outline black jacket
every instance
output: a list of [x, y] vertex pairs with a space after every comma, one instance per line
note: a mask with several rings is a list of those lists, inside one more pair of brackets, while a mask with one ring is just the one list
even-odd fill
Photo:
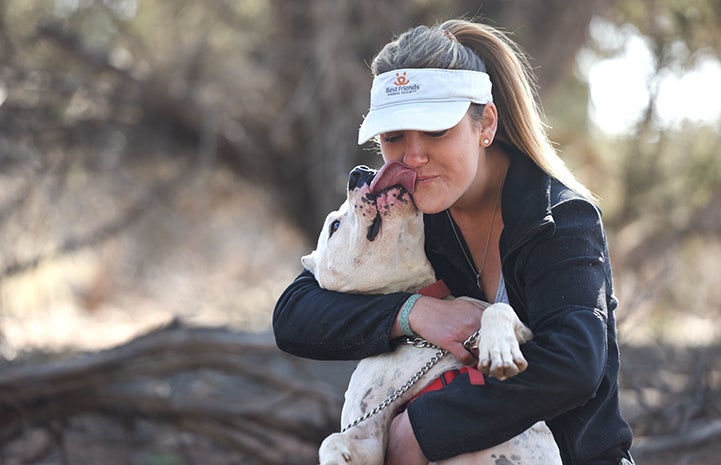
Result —
[[[617, 379], [619, 363], [614, 314], [618, 302], [613, 295], [611, 266], [599, 209], [540, 170], [526, 156], [514, 152], [503, 189], [502, 206], [504, 229], [500, 240], [503, 274], [510, 303], [522, 321], [532, 329], [535, 338], [522, 347], [529, 366], [525, 372], [503, 382], [488, 377], [484, 386], [470, 385], [467, 375], [460, 375], [444, 389], [419, 396], [408, 408], [414, 433], [429, 460], [440, 460], [464, 453], [484, 449], [508, 440], [540, 420], [546, 420], [558, 444], [564, 464], [615, 464], [628, 455], [632, 434], [619, 412]], [[288, 288], [277, 302], [273, 320], [276, 342], [282, 350], [304, 357], [319, 359], [358, 359], [392, 350], [396, 346], [389, 336], [394, 320], [408, 293], [371, 296], [341, 294], [321, 289], [310, 272], [304, 271]], [[440, 279], [444, 280], [455, 296], [466, 295], [484, 299], [445, 214], [425, 215], [426, 253]]]

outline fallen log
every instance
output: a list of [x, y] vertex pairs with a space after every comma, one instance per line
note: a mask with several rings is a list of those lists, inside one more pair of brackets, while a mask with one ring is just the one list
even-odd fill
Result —
[[[254, 459], [253, 463], [270, 464], [315, 463], [318, 444], [325, 436], [338, 429], [343, 390], [354, 364], [303, 360], [283, 353], [276, 348], [272, 335], [239, 333], [226, 328], [186, 327], [179, 322], [141, 336], [120, 346], [101, 351], [41, 361], [17, 362], [0, 367], [0, 456], [4, 456], [2, 446], [22, 439], [22, 435], [44, 430], [58, 437], [75, 419], [90, 415], [100, 416], [119, 422], [150, 421], [204, 437]], [[61, 439], [55, 447], [63, 447]], [[54, 448], [46, 447], [48, 453]]]

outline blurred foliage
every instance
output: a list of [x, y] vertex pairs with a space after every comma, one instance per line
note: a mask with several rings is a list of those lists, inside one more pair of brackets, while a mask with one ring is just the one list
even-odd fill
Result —
[[721, 20], [721, 4], [716, 0], [636, 0], [619, 2], [608, 17], [616, 23], [632, 25], [655, 45], [657, 58], [663, 66], [674, 66], [678, 69], [684, 69], [694, 64], [700, 55], [707, 54], [718, 57], [721, 50], [721, 31], [719, 27]]

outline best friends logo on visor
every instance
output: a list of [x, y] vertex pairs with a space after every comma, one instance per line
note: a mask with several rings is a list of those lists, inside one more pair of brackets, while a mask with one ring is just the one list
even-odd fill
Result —
[[486, 73], [466, 70], [436, 69], [424, 69], [395, 70], [376, 76], [372, 84], [370, 110], [360, 127], [358, 143], [362, 144], [381, 133], [403, 130], [438, 131], [452, 128], [462, 119], [471, 103], [485, 104], [493, 101], [490, 78]]
[[400, 73], [399, 71], [395, 73], [396, 78], [393, 82], [393, 87], [385, 87], [385, 92], [387, 96], [391, 96], [403, 94], [409, 94], [414, 93], [419, 91], [421, 87], [417, 84], [411, 84], [410, 80], [407, 77], [407, 72]]

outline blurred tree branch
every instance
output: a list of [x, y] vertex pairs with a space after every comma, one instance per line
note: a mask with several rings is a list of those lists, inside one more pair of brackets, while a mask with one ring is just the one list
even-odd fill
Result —
[[149, 418], [200, 434], [248, 454], [266, 464], [312, 463], [320, 440], [335, 429], [342, 399], [339, 391], [318, 375], [336, 366], [328, 361], [321, 364], [294, 358], [281, 353], [268, 335], [243, 334], [220, 328], [192, 328], [176, 323], [149, 333], [118, 347], [69, 359], [5, 366], [0, 374], [0, 441], [7, 443], [26, 430], [61, 422], [66, 425], [76, 416], [93, 413], [116, 418], [132, 419]]

